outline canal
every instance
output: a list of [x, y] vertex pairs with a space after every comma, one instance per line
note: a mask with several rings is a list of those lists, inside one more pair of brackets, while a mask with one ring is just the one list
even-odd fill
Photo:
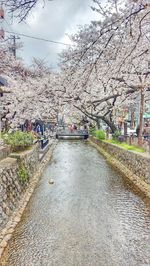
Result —
[[[84, 141], [60, 141], [56, 148], [52, 160], [46, 169], [34, 193], [10, 243], [5, 255], [5, 265], [12, 266], [117, 266], [143, 266], [150, 265], [149, 249], [150, 239], [150, 209], [149, 200], [143, 197], [134, 190], [129, 183], [111, 168], [97, 150]], [[54, 179], [54, 184], [50, 185], [50, 179]]]

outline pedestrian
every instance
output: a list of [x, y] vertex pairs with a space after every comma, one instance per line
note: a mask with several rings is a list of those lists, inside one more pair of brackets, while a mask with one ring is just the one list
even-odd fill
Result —
[[87, 130], [87, 125], [84, 125], [84, 130]]
[[41, 133], [41, 128], [39, 124], [38, 124], [36, 128], [36, 132], [40, 137]]
[[84, 130], [84, 128], [82, 124], [80, 127], [80, 130]]
[[77, 126], [78, 125], [74, 124], [74, 130], [77, 130]]

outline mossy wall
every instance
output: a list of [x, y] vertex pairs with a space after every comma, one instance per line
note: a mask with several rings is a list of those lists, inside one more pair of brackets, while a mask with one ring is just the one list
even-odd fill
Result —
[[0, 161], [0, 229], [2, 229], [5, 225], [9, 219], [9, 218], [17, 206], [30, 181], [30, 180], [38, 168], [39, 166], [39, 149], [38, 145], [36, 145], [30, 150], [19, 153], [10, 154], [9, 157], [6, 158]]
[[91, 141], [98, 145], [101, 148], [105, 151], [106, 151], [109, 156], [118, 160], [122, 165], [127, 167], [132, 173], [139, 177], [148, 184], [150, 185], [150, 156], [131, 151], [126, 150], [116, 145], [99, 140], [94, 137], [90, 137]]

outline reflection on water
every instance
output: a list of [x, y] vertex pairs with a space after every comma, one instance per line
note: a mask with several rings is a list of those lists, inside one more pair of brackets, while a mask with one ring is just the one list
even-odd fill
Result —
[[[139, 195], [134, 193], [130, 185], [123, 180], [112, 168], [108, 166], [104, 158], [92, 147], [88, 143], [81, 141], [62, 141], [57, 145], [52, 161], [46, 170], [38, 186], [35, 191], [21, 222], [18, 226], [15, 234], [11, 241], [5, 256], [5, 265], [12, 266], [50, 266], [111, 266], [143, 266], [150, 265], [149, 251], [150, 235], [150, 218], [149, 214], [150, 208], [148, 199], [144, 199]], [[48, 183], [52, 177], [56, 183], [52, 186]]]

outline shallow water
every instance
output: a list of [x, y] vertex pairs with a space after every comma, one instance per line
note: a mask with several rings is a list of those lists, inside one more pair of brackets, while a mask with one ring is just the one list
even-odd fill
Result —
[[[43, 175], [36, 189], [24, 214], [21, 222], [18, 226], [5, 255], [5, 265], [12, 266], [91, 266], [143, 266], [150, 265], [150, 209], [149, 200], [144, 198], [133, 190], [129, 183], [111, 168], [97, 150], [84, 141], [63, 141], [58, 144], [54, 153], [53, 158]], [[54, 179], [54, 185], [49, 184], [50, 179]]]

